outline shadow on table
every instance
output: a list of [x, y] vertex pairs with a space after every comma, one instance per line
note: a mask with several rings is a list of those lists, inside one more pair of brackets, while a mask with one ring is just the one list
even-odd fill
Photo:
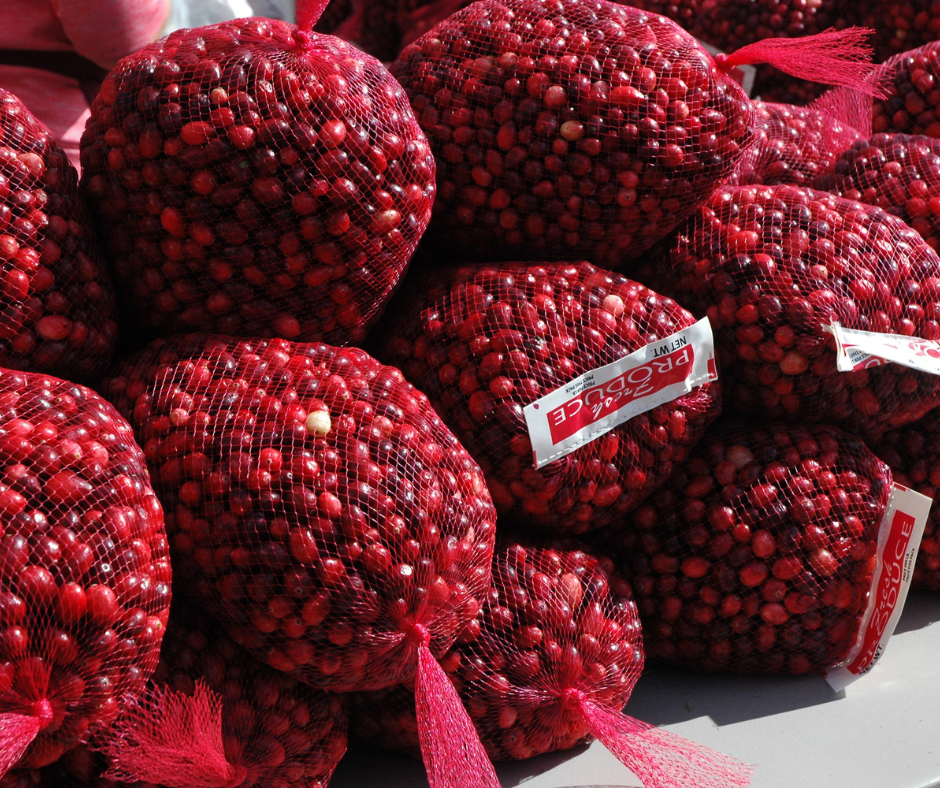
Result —
[[845, 695], [844, 691], [835, 693], [822, 676], [759, 676], [728, 674], [706, 674], [655, 666], [647, 669], [639, 680], [625, 712], [644, 721], [658, 726], [684, 722], [707, 716], [720, 726], [741, 722], [841, 700]]
[[[423, 763], [404, 756], [377, 750], [367, 742], [351, 738], [347, 752], [330, 782], [330, 788], [427, 788], [428, 784]], [[530, 780], [554, 769], [569, 760], [583, 754], [588, 749], [588, 745], [583, 745], [564, 752], [547, 754], [524, 761], [506, 762], [496, 764], [500, 784], [505, 788], [521, 787]], [[573, 785], [573, 788], [622, 788], [640, 783], [632, 782], [630, 772], [623, 771], [624, 781], [615, 785]]]
[[[587, 751], [588, 745], [582, 745], [567, 751], [542, 755], [528, 760], [502, 763], [496, 765], [501, 785], [505, 788], [522, 785], [527, 781], [537, 776], [553, 769], [565, 762]], [[584, 788], [613, 788], [610, 786], [584, 786]]]
[[901, 617], [895, 630], [896, 634], [923, 629], [940, 620], [940, 594], [933, 592], [921, 590], [913, 590], [909, 594]]

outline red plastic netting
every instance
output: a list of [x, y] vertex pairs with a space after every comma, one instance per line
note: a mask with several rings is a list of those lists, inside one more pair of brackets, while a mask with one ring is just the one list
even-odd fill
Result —
[[935, 450], [940, 440], [940, 412], [934, 411], [921, 420], [885, 434], [880, 441], [872, 445], [872, 450], [891, 468], [895, 481], [936, 500], [928, 518], [912, 575], [912, 586], [940, 592], [940, 514], [936, 499], [940, 490], [940, 457]]
[[678, 304], [623, 276], [582, 262], [555, 266], [517, 264], [468, 266], [440, 274], [440, 280], [425, 291], [426, 281], [417, 281], [415, 290], [404, 292], [403, 306], [395, 315], [382, 353], [430, 396], [440, 412], [481, 466], [499, 513], [540, 529], [581, 533], [617, 520], [659, 486], [720, 411], [719, 383], [707, 383], [632, 419], [538, 470], [533, 463], [533, 448], [523, 411], [524, 407], [587, 372], [610, 363], [695, 323], [693, 316]]
[[127, 422], [97, 394], [81, 386], [44, 375], [0, 370], [0, 514], [3, 524], [0, 548], [0, 775], [12, 766], [39, 768], [112, 722], [127, 702], [140, 692], [156, 666], [170, 601], [170, 564], [161, 506], [151, 488], [144, 457]]
[[819, 673], [844, 659], [853, 645], [867, 604], [876, 560], [878, 529], [888, 502], [892, 480], [891, 470], [859, 440], [831, 426], [749, 425], [721, 420], [661, 490], [630, 517], [618, 545], [633, 586], [649, 658], [710, 670], [728, 670], [753, 673]]
[[728, 184], [741, 185], [782, 185], [811, 186], [817, 176], [832, 171], [840, 154], [863, 136], [861, 132], [839, 118], [814, 108], [754, 101], [757, 118], [757, 140], [744, 154]]
[[940, 249], [940, 140], [919, 135], [880, 134], [858, 141], [841, 155], [831, 173], [819, 176], [812, 185], [840, 196], [877, 206], [902, 219], [921, 235], [927, 244], [935, 250]]
[[940, 40], [894, 56], [878, 67], [876, 73], [885, 81], [888, 96], [874, 103], [873, 131], [877, 132], [900, 133], [940, 137]]
[[[157, 343], [126, 362], [106, 385], [109, 394], [134, 423], [165, 505], [176, 566], [188, 595], [218, 614], [234, 639], [272, 667], [323, 689], [339, 691], [377, 689], [410, 680], [433, 685], [443, 676], [433, 656], [445, 653], [461, 629], [476, 616], [489, 584], [496, 515], [480, 469], [419, 393], [393, 368], [384, 366], [360, 350], [274, 340], [243, 340], [192, 334]], [[458, 772], [455, 780], [433, 783], [453, 786], [496, 783], [484, 759], [460, 773], [457, 757], [475, 758], [472, 743], [445, 740], [442, 758]], [[466, 716], [455, 697], [434, 696], [438, 706], [427, 711], [429, 724]]]
[[849, 329], [940, 339], [940, 258], [913, 229], [882, 209], [793, 185], [719, 188], [673, 240], [666, 261], [649, 271], [650, 283], [711, 319], [728, 407], [771, 417], [844, 424], [871, 437], [887, 429], [917, 420], [940, 403], [940, 377], [895, 364], [850, 372], [837, 372], [834, 338], [823, 329], [835, 321]]
[[[493, 582], [480, 618], [463, 632], [441, 663], [460, 693], [490, 757], [495, 761], [516, 760], [568, 749], [597, 737], [650, 788], [748, 785], [748, 770], [736, 761], [621, 713], [643, 668], [643, 649], [639, 621], [629, 586], [615, 571], [611, 559], [591, 556], [573, 541], [538, 544], [505, 536], [494, 555]], [[418, 737], [414, 703], [405, 687], [351, 696], [352, 727], [357, 734], [387, 749], [417, 753]]]
[[48, 129], [10, 92], [0, 88], [0, 366], [59, 375], [90, 381], [109, 365], [117, 337], [114, 290], [98, 254], [90, 222], [78, 189], [78, 174]]
[[267, 788], [325, 788], [346, 749], [347, 706], [345, 696], [326, 694], [258, 662], [226, 636], [219, 625], [191, 609], [175, 606], [164, 640], [159, 666], [146, 693], [119, 718], [102, 745], [110, 766], [106, 776], [122, 781], [144, 780], [169, 788]]
[[391, 295], [429, 221], [435, 191], [433, 158], [401, 87], [377, 61], [343, 41], [274, 20], [252, 18], [176, 32], [121, 61], [104, 82], [82, 139], [83, 183], [110, 242], [118, 278], [142, 327], [156, 335], [194, 330], [350, 344], [361, 341]]
[[[852, 13], [855, 0], [742, 0], [702, 0], [699, 11], [689, 29], [694, 36], [726, 52], [732, 52], [762, 39], [783, 38], [793, 39], [818, 34], [832, 28], [841, 30], [857, 22]], [[758, 67], [753, 94], [771, 102], [805, 105], [821, 94], [826, 88], [824, 84], [793, 78], [770, 65]]]

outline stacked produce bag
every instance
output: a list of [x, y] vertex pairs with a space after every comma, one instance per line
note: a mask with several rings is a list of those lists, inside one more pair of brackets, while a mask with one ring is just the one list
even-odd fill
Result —
[[[297, 0], [296, 24], [256, 17], [179, 30], [122, 58], [101, 82], [81, 139], [81, 179], [52, 134], [0, 83], [0, 787], [325, 788], [346, 752], [347, 738], [422, 758], [431, 788], [498, 788], [495, 762], [533, 758], [597, 739], [648, 788], [743, 788], [758, 769], [623, 713], [647, 662], [693, 671], [823, 675], [838, 689], [867, 673], [887, 645], [909, 585], [940, 591], [940, 538], [932, 500], [940, 483], [940, 58], [940, 13], [846, 2], [526, 0]], [[883, 586], [905, 561], [915, 569], [886, 604]], [[740, 85], [743, 68], [757, 67], [753, 97]]]

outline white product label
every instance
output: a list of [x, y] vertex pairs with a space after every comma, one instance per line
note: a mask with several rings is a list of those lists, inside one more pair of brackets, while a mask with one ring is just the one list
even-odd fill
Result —
[[890, 362], [900, 364], [916, 370], [932, 374], [940, 375], [940, 341], [924, 339], [900, 335], [861, 331], [843, 328], [838, 322], [822, 328], [834, 336], [837, 347], [837, 370], [843, 372], [848, 372], [880, 366]]
[[[740, 85], [748, 97], [751, 97], [756, 77], [756, 68], [751, 65], [739, 65], [733, 67], [728, 74], [731, 78]], [[698, 39], [694, 40], [714, 57], [726, 54], [718, 48]]]
[[712, 330], [706, 317], [691, 326], [600, 368], [588, 372], [526, 406], [524, 410], [536, 468], [540, 468], [601, 436], [625, 421], [684, 395], [694, 388], [717, 378]]
[[881, 657], [901, 615], [910, 585], [917, 554], [933, 499], [895, 483], [879, 529], [875, 570], [870, 591], [868, 604], [853, 647], [842, 664], [827, 671], [825, 675], [827, 682], [838, 692], [869, 671]]

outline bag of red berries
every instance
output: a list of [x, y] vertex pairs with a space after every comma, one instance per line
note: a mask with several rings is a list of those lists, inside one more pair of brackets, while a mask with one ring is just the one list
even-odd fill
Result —
[[[830, 113], [815, 107], [803, 107], [759, 101], [754, 101], [757, 117], [757, 139], [744, 155], [731, 178], [726, 182], [730, 185], [781, 185], [812, 186], [814, 179], [833, 170], [840, 155], [863, 136], [864, 130], [860, 130]], [[857, 94], [861, 100], [871, 104], [871, 98]]]
[[810, 184], [813, 188], [828, 191], [839, 196], [877, 206], [900, 218], [917, 231], [931, 248], [940, 251], [940, 140], [920, 135], [893, 134], [881, 133], [858, 141], [842, 153], [829, 173], [820, 175]]
[[346, 696], [325, 693], [258, 662], [231, 640], [219, 625], [191, 608], [192, 601], [181, 606], [175, 602], [163, 644], [159, 665], [146, 692], [117, 720], [98, 747], [105, 753], [109, 767], [103, 777], [122, 782], [145, 781], [168, 788], [291, 788], [297, 786], [324, 788], [346, 750]]
[[672, 231], [733, 169], [754, 138], [755, 116], [749, 98], [728, 73], [737, 66], [760, 61], [776, 62], [801, 75], [872, 91], [864, 82], [865, 31], [854, 29], [797, 40], [762, 41], [716, 60], [686, 32], [665, 17], [601, 0], [477, 0], [405, 47], [390, 69], [406, 90], [437, 161], [439, 193], [434, 208], [435, 236], [447, 246], [460, 242], [465, 260], [586, 260], [612, 268], [632, 259]]
[[241, 340], [200, 334], [157, 341], [121, 366], [104, 389], [133, 423], [165, 506], [177, 574], [192, 599], [200, 600], [223, 622], [232, 638], [268, 665], [323, 690], [342, 692], [381, 688], [413, 680], [419, 697], [433, 697], [436, 704], [421, 721], [439, 734], [425, 754], [429, 773], [439, 786], [495, 786], [495, 776], [457, 698], [436, 661], [479, 610], [489, 583], [496, 515], [480, 468], [433, 411], [424, 395], [407, 383], [399, 370], [380, 364], [361, 350], [275, 340]]
[[143, 330], [162, 335], [191, 330], [349, 344], [361, 342], [397, 285], [427, 225], [435, 191], [433, 157], [403, 90], [378, 61], [339, 39], [309, 31], [323, 6], [311, 0], [298, 2], [299, 27], [273, 19], [247, 18], [203, 28], [180, 30], [122, 60], [104, 81], [82, 139], [83, 186], [107, 234], [117, 277]]
[[4, 525], [0, 541], [0, 775], [12, 768], [35, 769], [54, 762], [65, 752], [111, 724], [125, 705], [139, 693], [156, 667], [169, 608], [171, 574], [163, 512], [151, 486], [145, 460], [128, 423], [102, 398], [83, 386], [41, 374], [0, 370], [0, 516]]
[[[712, 321], [728, 407], [782, 419], [839, 423], [872, 439], [888, 429], [915, 421], [940, 404], [940, 370], [920, 347], [940, 338], [940, 257], [912, 228], [880, 208], [793, 185], [718, 188], [671, 242], [666, 261], [650, 269], [647, 282]], [[907, 355], [891, 347], [909, 347]]]
[[706, 670], [727, 670], [751, 673], [826, 673], [836, 687], [867, 670], [883, 649], [901, 611], [910, 581], [901, 582], [902, 569], [916, 554], [931, 500], [893, 484], [891, 470], [857, 438], [828, 425], [800, 426], [719, 420], [662, 489], [628, 518], [619, 537], [613, 540], [634, 590], [649, 658]]
[[[935, 449], [940, 443], [940, 411], [934, 411], [918, 422], [887, 432], [880, 441], [872, 445], [872, 450], [891, 468], [895, 482], [905, 485], [930, 498], [936, 499], [940, 481], [940, 459]], [[940, 513], [934, 505], [927, 521], [912, 577], [912, 586], [940, 592], [940, 529], [938, 525]]]
[[935, 138], [940, 137], [940, 47], [940, 41], [935, 41], [895, 55], [878, 67], [876, 74], [885, 81], [887, 96], [874, 102], [873, 131], [878, 132], [924, 135]]
[[91, 224], [78, 189], [78, 174], [50, 132], [13, 94], [0, 88], [0, 366], [90, 381], [108, 367], [117, 339], [114, 292], [108, 274], [98, 255]]
[[[644, 657], [640, 623], [628, 583], [615, 571], [612, 559], [592, 553], [573, 540], [540, 542], [506, 536], [501, 537], [494, 554], [493, 581], [480, 616], [467, 627], [441, 662], [465, 704], [489, 756], [495, 761], [518, 760], [565, 750], [597, 738], [649, 788], [680, 786], [687, 788], [747, 786], [750, 770], [735, 760], [621, 713], [643, 668]], [[350, 696], [351, 728], [362, 737], [388, 750], [418, 753], [418, 736], [414, 699], [404, 687]]]
[[583, 262], [552, 265], [472, 265], [440, 272], [429, 288], [423, 278], [410, 283], [381, 352], [430, 396], [443, 417], [481, 466], [499, 513], [541, 530], [580, 533], [614, 522], [658, 487], [720, 412], [720, 396], [707, 321], [698, 321], [677, 303], [621, 275]]

